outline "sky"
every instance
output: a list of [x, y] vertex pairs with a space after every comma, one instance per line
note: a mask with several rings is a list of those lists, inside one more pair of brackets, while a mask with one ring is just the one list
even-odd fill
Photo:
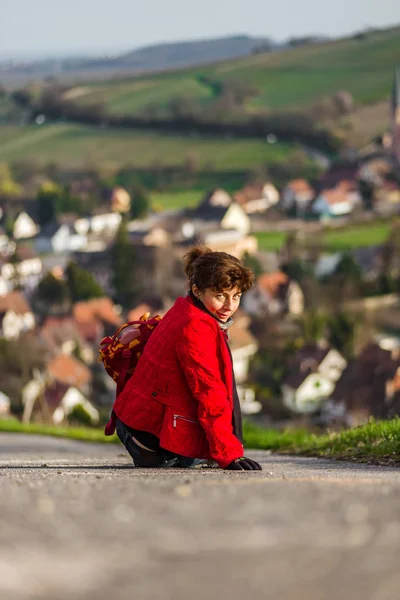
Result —
[[328, 2], [324, 0], [80, 0], [0, 0], [0, 60], [11, 58], [35, 58], [49, 56], [88, 54], [125, 51], [155, 43], [242, 34], [267, 37], [281, 41], [293, 36], [312, 34], [324, 34], [336, 37], [369, 27], [382, 27], [400, 24], [400, 0], [336, 0]]

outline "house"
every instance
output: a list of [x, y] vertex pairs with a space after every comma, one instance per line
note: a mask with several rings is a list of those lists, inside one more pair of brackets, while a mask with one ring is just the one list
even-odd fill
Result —
[[74, 304], [72, 310], [72, 314], [81, 335], [87, 342], [96, 343], [105, 335], [112, 334], [122, 323], [122, 319], [118, 310], [110, 298], [105, 297], [79, 302]]
[[6, 233], [5, 229], [0, 225], [0, 251], [6, 251], [9, 245], [9, 238]]
[[34, 290], [37, 286], [41, 278], [43, 269], [41, 259], [35, 254], [31, 248], [27, 247], [19, 247], [13, 257], [3, 261], [0, 260], [0, 276], [4, 282], [8, 292], [13, 290], [16, 283], [27, 292]]
[[256, 353], [258, 349], [258, 342], [248, 329], [250, 319], [244, 312], [239, 309], [235, 314], [233, 325], [229, 329], [229, 343], [232, 355], [233, 366], [238, 394], [243, 414], [254, 414], [259, 412], [262, 407], [260, 402], [256, 401], [254, 390], [246, 385], [248, 374], [250, 361]]
[[160, 226], [155, 226], [147, 230], [135, 229], [131, 229], [129, 236], [132, 244], [136, 245], [155, 246], [164, 248], [168, 248], [171, 244], [171, 235], [164, 227]]
[[394, 404], [398, 400], [400, 392], [400, 362], [396, 353], [386, 350], [374, 342], [366, 346], [355, 359], [351, 360], [344, 370], [323, 410], [322, 417], [325, 423], [340, 423], [350, 427], [366, 423], [371, 417], [378, 418], [387, 418], [390, 414]]
[[[98, 411], [82, 392], [75, 386], [62, 382], [52, 376], [49, 378], [34, 378], [23, 388], [22, 397], [24, 408], [23, 422], [39, 421], [40, 422], [49, 422], [58, 425], [67, 420], [75, 408], [79, 407], [87, 417], [91, 424], [98, 424], [100, 416]], [[59, 362], [58, 369], [62, 370]]]
[[83, 392], [88, 391], [92, 376], [89, 368], [79, 360], [70, 355], [59, 353], [50, 360], [47, 365], [47, 371], [49, 383], [55, 382], [66, 385], [75, 387]]
[[11, 402], [9, 397], [4, 393], [0, 391], [0, 418], [2, 418], [6, 417], [10, 415], [11, 407]]
[[92, 346], [87, 343], [77, 322], [70, 316], [47, 316], [39, 330], [39, 335], [52, 355], [60, 353], [70, 355], [78, 351], [80, 358], [88, 364], [93, 362], [95, 358]]
[[338, 217], [351, 214], [356, 207], [361, 205], [361, 197], [356, 186], [350, 182], [342, 179], [334, 188], [321, 190], [311, 208], [312, 212], [321, 219], [326, 218]]
[[66, 385], [56, 381], [47, 387], [44, 393], [44, 399], [52, 421], [55, 425], [59, 425], [68, 419], [68, 418], [77, 407], [81, 408], [93, 425], [98, 423], [100, 419], [99, 411], [95, 407], [77, 387]]
[[289, 213], [294, 213], [298, 216], [304, 216], [307, 212], [312, 201], [315, 195], [315, 191], [308, 181], [304, 179], [296, 179], [289, 182], [282, 191], [281, 196], [281, 201], [283, 210]]
[[223, 229], [235, 229], [246, 235], [250, 232], [251, 222], [248, 216], [241, 206], [237, 202], [233, 201], [229, 194], [221, 189], [217, 189], [206, 195], [201, 203], [194, 209], [187, 211], [196, 233], [208, 228], [217, 226]]
[[298, 283], [290, 279], [286, 274], [281, 271], [277, 271], [272, 273], [265, 273], [258, 277], [255, 287], [245, 294], [242, 301], [242, 305], [245, 311], [252, 315], [261, 317], [267, 314], [281, 314], [287, 312], [292, 315], [296, 316], [301, 315], [304, 309], [304, 295]]
[[315, 276], [319, 279], [323, 279], [332, 276], [336, 271], [344, 255], [340, 252], [330, 254], [324, 253], [320, 256], [315, 264], [314, 269]]
[[44, 226], [35, 240], [35, 248], [38, 253], [54, 253], [59, 254], [70, 253], [81, 249], [85, 247], [87, 243], [87, 239], [86, 235], [78, 234], [73, 225], [66, 223], [51, 222]]
[[287, 408], [296, 413], [311, 414], [318, 411], [322, 405], [331, 395], [347, 364], [343, 356], [336, 350], [332, 348], [325, 348], [312, 344], [306, 344], [300, 349], [289, 363], [288, 371], [282, 385], [282, 402]]
[[111, 255], [109, 250], [100, 249], [100, 251], [94, 250], [90, 250], [85, 249], [85, 250], [78, 251], [73, 254], [73, 260], [81, 267], [89, 271], [108, 296], [114, 293], [112, 282]]
[[362, 276], [365, 281], [374, 281], [381, 275], [384, 265], [385, 245], [372, 245], [363, 247], [356, 248], [351, 251], [351, 255], [360, 268]]
[[126, 213], [130, 211], [131, 205], [131, 199], [130, 195], [125, 188], [121, 187], [122, 186], [117, 186], [112, 189], [110, 203], [112, 212], [121, 213]]
[[380, 215], [388, 216], [398, 214], [400, 213], [400, 184], [394, 180], [385, 179], [379, 187], [378, 186], [374, 193], [374, 211]]
[[277, 204], [280, 199], [280, 195], [275, 186], [271, 183], [266, 183], [263, 185], [248, 185], [234, 194], [233, 198], [244, 210], [248, 214], [258, 213], [267, 211], [271, 207]]
[[23, 211], [18, 214], [13, 225], [13, 238], [17, 240], [22, 239], [27, 239], [35, 237], [39, 233], [39, 228], [35, 221], [31, 218], [27, 212]]
[[98, 235], [113, 235], [117, 231], [122, 219], [121, 213], [105, 211], [99, 209], [91, 216], [77, 219], [74, 224], [75, 229], [79, 235], [86, 236], [89, 232]]
[[219, 251], [226, 252], [240, 259], [247, 253], [253, 255], [258, 251], [258, 242], [255, 236], [246, 235], [236, 229], [224, 230], [220, 229], [203, 231], [196, 236], [185, 240], [180, 245], [185, 248], [192, 246], [200, 243], [208, 247], [213, 251]]
[[35, 317], [28, 303], [21, 292], [15, 291], [0, 297], [0, 336], [8, 340], [18, 339], [23, 332], [31, 331], [35, 326]]

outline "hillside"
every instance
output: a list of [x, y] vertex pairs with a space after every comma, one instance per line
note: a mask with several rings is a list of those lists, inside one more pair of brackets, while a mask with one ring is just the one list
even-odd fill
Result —
[[109, 76], [123, 72], [148, 72], [166, 70], [233, 59], [250, 55], [257, 48], [272, 44], [265, 38], [260, 38], [243, 35], [229, 37], [157, 44], [139, 48], [129, 52], [111, 57], [106, 56], [95, 58], [82, 57], [39, 60], [3, 68], [1, 72], [1, 79], [6, 82], [18, 79], [20, 81], [49, 76], [65, 77], [69, 78], [79, 76], [83, 73], [88, 77], [99, 77], [103, 73]]
[[42, 164], [53, 162], [66, 167], [80, 167], [85, 164], [102, 164], [106, 162], [119, 166], [130, 164], [136, 167], [151, 167], [157, 164], [161, 168], [181, 166], [191, 156], [199, 169], [207, 168], [217, 171], [247, 171], [266, 162], [272, 167], [282, 165], [291, 160], [298, 160], [296, 147], [285, 144], [269, 145], [260, 140], [237, 140], [233, 143], [228, 139], [194, 139], [184, 136], [176, 136], [126, 130], [110, 130], [79, 125], [55, 124], [53, 125], [16, 127], [0, 126], [0, 162], [11, 162], [21, 160], [33, 160]]
[[219, 95], [224, 84], [240, 83], [252, 89], [246, 102], [246, 110], [296, 108], [309, 106], [325, 96], [333, 94], [342, 89], [351, 93], [357, 105], [368, 105], [386, 99], [390, 94], [394, 64], [400, 63], [400, 26], [349, 38], [278, 51], [255, 54], [241, 59], [222, 62], [218, 64], [187, 69], [155, 75], [81, 83], [80, 102], [99, 100], [112, 112], [136, 114], [148, 109], [149, 104], [162, 110], [167, 102], [178, 95], [188, 100], [197, 101], [201, 105], [212, 102]]

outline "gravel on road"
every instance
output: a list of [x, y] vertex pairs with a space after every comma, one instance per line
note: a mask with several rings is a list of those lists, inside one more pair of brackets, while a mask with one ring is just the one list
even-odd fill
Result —
[[400, 544], [400, 473], [398, 469], [306, 458], [273, 455], [259, 450], [248, 454], [263, 464], [263, 472], [229, 472], [218, 469], [162, 470], [135, 469], [122, 446], [95, 444], [16, 434], [0, 434], [0, 600], [97, 600], [134, 598], [138, 600], [174, 600], [267, 598], [283, 600], [398, 600], [400, 579], [398, 572]]

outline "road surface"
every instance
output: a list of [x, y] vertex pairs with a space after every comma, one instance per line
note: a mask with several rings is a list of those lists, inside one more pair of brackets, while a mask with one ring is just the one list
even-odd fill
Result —
[[400, 470], [393, 468], [383, 468], [323, 460], [272, 455], [265, 452], [248, 453], [263, 464], [263, 472], [246, 473], [228, 472], [216, 469], [154, 471], [135, 469], [121, 446], [78, 443], [67, 440], [0, 433], [0, 600], [82, 600], [141, 599], [184, 600], [211, 599], [248, 600], [252, 598], [270, 598], [276, 600], [398, 600], [400, 596]]

